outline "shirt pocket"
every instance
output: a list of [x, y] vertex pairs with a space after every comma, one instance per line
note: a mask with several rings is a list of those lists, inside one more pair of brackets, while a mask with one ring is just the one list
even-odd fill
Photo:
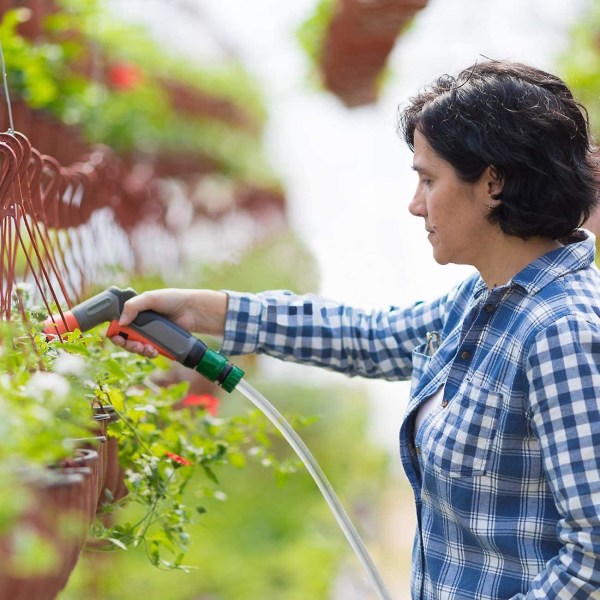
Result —
[[438, 414], [424, 433], [423, 442], [426, 458], [437, 471], [452, 477], [468, 477], [484, 475], [488, 471], [493, 442], [497, 431], [498, 418], [501, 408], [502, 394], [483, 389], [468, 382], [455, 398], [451, 400], [445, 409]]
[[431, 358], [429, 344], [425, 343], [414, 348], [412, 352], [412, 362], [411, 385], [411, 397], [415, 396], [422, 382], [422, 378], [431, 361]]

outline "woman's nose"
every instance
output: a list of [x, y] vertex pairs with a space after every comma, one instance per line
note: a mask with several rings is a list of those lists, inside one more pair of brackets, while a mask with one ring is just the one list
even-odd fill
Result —
[[419, 189], [417, 189], [412, 199], [409, 203], [408, 208], [409, 212], [414, 216], [425, 217], [426, 210], [424, 201], [421, 193], [419, 193]]

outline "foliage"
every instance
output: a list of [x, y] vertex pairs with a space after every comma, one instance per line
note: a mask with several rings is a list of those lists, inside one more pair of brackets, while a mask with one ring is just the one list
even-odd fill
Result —
[[26, 481], [42, 477], [45, 469], [71, 454], [75, 446], [73, 440], [88, 435], [89, 405], [85, 399], [86, 392], [81, 381], [71, 376], [61, 354], [56, 356], [57, 372], [39, 370], [48, 364], [48, 357], [43, 354], [45, 343], [40, 336], [21, 322], [10, 324], [0, 320], [0, 408], [2, 415], [0, 422], [0, 535], [8, 531], [31, 500]]
[[[66, 351], [87, 361], [93, 371], [94, 391], [97, 400], [114, 408], [120, 418], [110, 429], [110, 434], [118, 439], [120, 464], [124, 469], [129, 494], [120, 504], [137, 504], [134, 520], [120, 520], [107, 528], [100, 519], [96, 521], [94, 532], [96, 538], [108, 540], [122, 548], [142, 546], [153, 565], [163, 568], [183, 568], [182, 563], [189, 541], [188, 526], [194, 516], [206, 512], [200, 505], [190, 507], [184, 501], [184, 492], [192, 476], [199, 471], [203, 476], [203, 486], [213, 494], [213, 487], [218, 484], [216, 469], [225, 465], [240, 466], [247, 446], [260, 447], [257, 437], [269, 438], [265, 428], [255, 428], [251, 418], [229, 420], [216, 418], [208, 410], [196, 407], [176, 408], [176, 403], [185, 398], [188, 382], [157, 386], [151, 378], [157, 367], [168, 368], [166, 358], [152, 362], [127, 352], [116, 351], [109, 343], [101, 343], [92, 332], [70, 341]], [[120, 508], [119, 503], [107, 503], [106, 513]], [[86, 342], [90, 335], [97, 342], [92, 344]]]
[[310, 60], [313, 66], [318, 65], [322, 56], [323, 46], [328, 30], [331, 21], [335, 13], [336, 4], [336, 0], [320, 0], [316, 5], [312, 13], [301, 25], [297, 31], [297, 37], [303, 49]]
[[15, 326], [2, 321], [0, 325], [2, 345], [0, 356], [0, 406], [4, 415], [0, 422], [0, 463], [3, 468], [16, 469], [19, 465], [43, 468], [57, 462], [72, 452], [74, 445], [68, 441], [86, 434], [86, 422], [90, 415], [84, 383], [66, 371], [65, 357], [63, 353], [57, 353], [53, 361], [56, 366], [56, 371], [39, 370], [41, 366], [49, 367], [49, 357], [44, 354], [47, 343], [40, 336], [29, 330], [21, 323]]
[[[110, 563], [101, 563], [94, 554], [82, 561], [60, 600], [98, 597], [104, 600], [131, 600], [141, 594], [150, 600], [192, 600], [209, 597], [218, 600], [281, 598], [296, 600], [329, 598], [342, 560], [354, 565], [356, 560], [315, 484], [302, 466], [296, 473], [276, 476], [262, 465], [275, 457], [279, 463], [294, 462], [293, 451], [276, 435], [268, 449], [271, 455], [240, 470], [226, 470], [221, 475], [221, 493], [209, 496], [197, 475], [191, 479], [185, 494], [190, 506], [200, 498], [208, 511], [201, 521], [192, 526], [192, 541], [185, 561], [194, 567], [186, 574], [144, 570], [142, 553], [134, 551], [111, 556]], [[387, 459], [365, 439], [368, 405], [360, 390], [342, 385], [320, 386], [290, 382], [275, 384], [253, 373], [252, 383], [286, 414], [318, 415], [317, 419], [294, 424], [321, 465], [359, 531], [364, 532], [372, 521], [371, 509], [377, 505], [385, 485]], [[226, 415], [244, 415], [249, 404], [235, 392], [220, 407]], [[256, 419], [265, 422], [260, 414]]]
[[9, 83], [10, 90], [16, 92], [26, 100], [31, 107], [36, 108], [46, 107], [57, 101], [60, 96], [60, 87], [63, 80], [62, 69], [65, 59], [63, 49], [56, 44], [44, 42], [34, 46], [16, 32], [17, 25], [27, 17], [28, 12], [24, 9], [17, 9], [6, 12], [0, 26], [0, 35]]
[[[34, 490], [39, 486], [43, 487], [55, 481], [50, 468], [72, 455], [78, 444], [76, 440], [90, 436], [90, 419], [89, 391], [82, 378], [73, 376], [73, 368], [79, 368], [68, 361], [63, 353], [57, 353], [51, 358], [47, 352], [48, 344], [35, 328], [17, 318], [11, 323], [0, 320], [0, 470], [0, 534], [2, 541], [4, 573], [18, 573], [39, 574], [54, 566], [55, 547], [23, 517], [36, 503]], [[26, 289], [18, 288], [14, 296], [13, 314], [20, 315], [28, 295]], [[7, 544], [12, 548], [11, 554], [6, 554]], [[53, 363], [55, 370], [48, 370]]]
[[[232, 64], [212, 69], [200, 69], [181, 59], [165, 53], [139, 28], [119, 22], [108, 14], [96, 0], [83, 3], [64, 0], [65, 10], [47, 18], [48, 37], [32, 42], [19, 35], [17, 25], [28, 17], [28, 10], [14, 9], [6, 12], [0, 26], [10, 91], [14, 97], [20, 96], [33, 108], [46, 110], [67, 124], [80, 126], [88, 142], [107, 144], [121, 153], [140, 152], [150, 154], [169, 152], [195, 154], [212, 158], [226, 175], [262, 185], [276, 185], [276, 179], [261, 150], [259, 132], [265, 115], [257, 86], [238, 64]], [[165, 80], [175, 81], [187, 88], [233, 102], [257, 125], [255, 129], [230, 125], [206, 115], [181, 114], [172, 107]]]
[[[202, 506], [188, 507], [182, 498], [191, 477], [200, 472], [207, 495], [213, 496], [218, 481], [215, 470], [225, 465], [243, 466], [246, 449], [252, 448], [251, 456], [263, 462], [268, 455], [269, 428], [256, 424], [253, 417], [225, 419], [214, 416], [215, 402], [204, 408], [197, 406], [176, 409], [176, 403], [186, 395], [187, 383], [158, 386], [151, 378], [157, 367], [167, 368], [167, 361], [149, 361], [131, 353], [119, 351], [94, 331], [83, 334], [77, 331], [49, 341], [41, 332], [41, 324], [35, 323], [35, 310], [25, 312], [25, 319], [15, 318], [13, 323], [2, 322], [0, 396], [3, 418], [0, 423], [0, 471], [2, 475], [0, 523], [9, 528], [19, 514], [19, 503], [10, 501], [14, 475], [24, 469], [42, 471], [71, 455], [79, 439], [90, 436], [92, 405], [111, 406], [120, 417], [108, 432], [118, 440], [120, 460], [129, 494], [119, 502], [105, 504], [104, 513], [94, 526], [95, 537], [109, 542], [106, 548], [142, 547], [153, 564], [162, 568], [180, 568], [189, 542], [188, 526], [193, 516], [206, 512]], [[108, 513], [118, 517], [126, 504], [137, 505], [136, 520], [106, 522]], [[269, 464], [283, 472], [289, 467], [269, 458]]]
[[108, 59], [115, 63], [135, 65], [141, 70], [144, 79], [170, 79], [185, 83], [199, 90], [206, 91], [235, 103], [243, 104], [243, 108], [259, 124], [265, 121], [266, 111], [257, 84], [239, 63], [232, 61], [216, 66], [199, 68], [196, 64], [181, 58], [181, 54], [171, 54], [165, 44], [158, 45], [142, 28], [120, 21], [106, 11], [97, 0], [89, 1], [86, 7], [82, 7], [80, 0], [61, 0], [66, 12], [62, 14], [62, 26], [76, 27], [83, 31], [87, 39], [94, 40], [100, 44]]
[[[312, 83], [322, 87], [321, 63], [330, 26], [336, 12], [341, 6], [338, 0], [318, 0], [311, 14], [300, 26], [295, 33], [301, 47], [309, 60], [311, 68], [309, 76]], [[386, 64], [377, 75], [375, 81], [375, 88], [378, 94], [386, 86], [392, 74], [390, 68]], [[397, 35], [404, 34], [413, 27], [414, 21], [412, 19], [403, 25]]]
[[[214, 514], [214, 520], [222, 526], [212, 527], [209, 533], [215, 542], [202, 544], [199, 564], [207, 566], [203, 584], [209, 592], [227, 600], [238, 598], [288, 598], [292, 600], [330, 598], [340, 562], [344, 556], [350, 562], [356, 560], [313, 481], [304, 470], [290, 478], [278, 489], [268, 483], [265, 473], [261, 478], [263, 485], [244, 485], [250, 473], [230, 474], [239, 481], [235, 488], [239, 497], [231, 498], [226, 509]], [[286, 412], [319, 416], [317, 420], [302, 430], [302, 436], [325, 472], [359, 531], [365, 532], [365, 518], [370, 519], [368, 507], [374, 507], [384, 485], [387, 459], [365, 439], [369, 405], [360, 391], [341, 385], [311, 386], [309, 371], [306, 384], [274, 383], [259, 379], [255, 386]], [[229, 554], [227, 559], [211, 558], [211, 548], [222, 547]], [[239, 573], [237, 580], [227, 581], [226, 571]], [[278, 453], [287, 454], [292, 451], [282, 443]], [[234, 535], [224, 527], [228, 520], [233, 526]], [[256, 508], [243, 511], [242, 505]]]
[[600, 135], [600, 79], [597, 75], [600, 71], [600, 0], [590, 0], [589, 6], [582, 18], [573, 28], [569, 47], [559, 62], [562, 71], [574, 94], [586, 108], [590, 116], [590, 123], [597, 136]]

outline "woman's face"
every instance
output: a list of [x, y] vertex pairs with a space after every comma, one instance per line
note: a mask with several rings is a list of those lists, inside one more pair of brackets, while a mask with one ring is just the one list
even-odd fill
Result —
[[414, 139], [414, 153], [413, 168], [418, 174], [419, 180], [415, 194], [409, 205], [409, 210], [413, 215], [423, 217], [435, 260], [440, 264], [456, 263], [477, 266], [486, 255], [486, 240], [497, 227], [487, 220], [487, 212], [497, 203], [491, 197], [493, 181], [490, 180], [490, 169], [486, 170], [480, 179], [474, 183], [466, 183], [459, 179], [453, 167], [433, 150], [423, 135], [416, 129]]

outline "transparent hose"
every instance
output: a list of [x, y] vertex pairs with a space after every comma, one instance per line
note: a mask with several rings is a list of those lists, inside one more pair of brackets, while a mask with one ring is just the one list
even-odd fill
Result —
[[391, 600], [391, 596], [386, 589], [383, 581], [371, 559], [365, 546], [327, 479], [316, 461], [300, 437], [273, 405], [243, 378], [238, 384], [236, 388], [250, 400], [256, 407], [260, 409], [282, 434], [304, 464], [316, 483], [348, 541], [365, 569], [378, 595], [381, 600]]

